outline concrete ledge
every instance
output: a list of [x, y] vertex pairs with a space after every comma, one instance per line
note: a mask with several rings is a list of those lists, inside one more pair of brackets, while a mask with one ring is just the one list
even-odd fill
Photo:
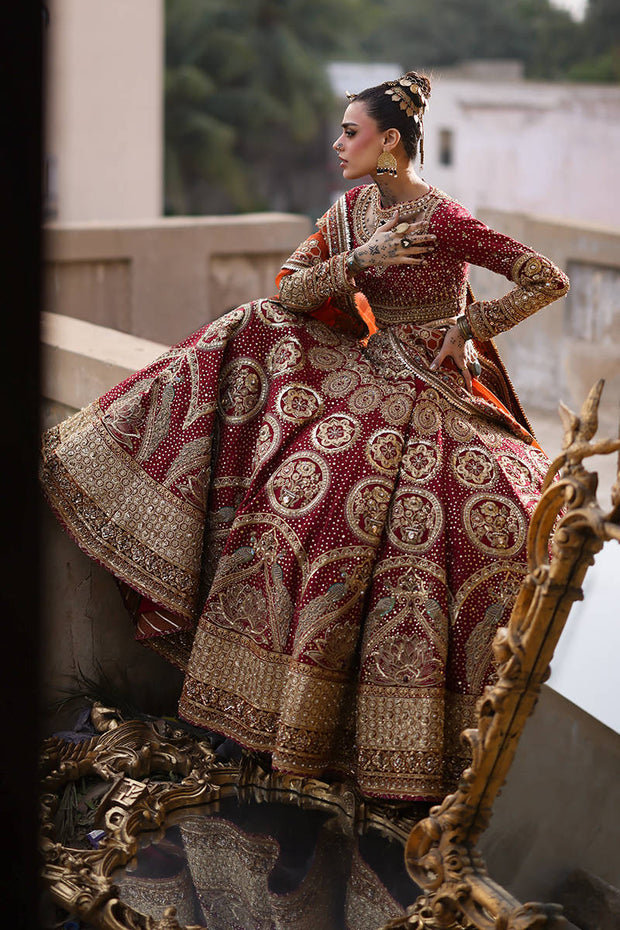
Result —
[[227, 310], [253, 299], [271, 296], [276, 292], [275, 279], [284, 261], [312, 231], [311, 220], [304, 216], [280, 213], [256, 213], [237, 216], [179, 217], [131, 223], [93, 223], [47, 224], [44, 232], [45, 254], [45, 309], [167, 344], [174, 344]]
[[41, 391], [44, 398], [58, 402], [70, 408], [79, 409], [88, 404], [137, 370], [144, 367], [167, 350], [168, 346], [111, 329], [66, 316], [44, 312], [41, 316]]

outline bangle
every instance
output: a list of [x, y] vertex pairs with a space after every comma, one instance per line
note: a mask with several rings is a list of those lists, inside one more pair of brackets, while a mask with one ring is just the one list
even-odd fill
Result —
[[360, 271], [362, 267], [357, 258], [354, 249], [349, 254], [345, 261], [346, 268], [352, 277], [359, 271]]
[[473, 335], [469, 323], [465, 314], [456, 317], [456, 323], [463, 338], [466, 341], [473, 339]]

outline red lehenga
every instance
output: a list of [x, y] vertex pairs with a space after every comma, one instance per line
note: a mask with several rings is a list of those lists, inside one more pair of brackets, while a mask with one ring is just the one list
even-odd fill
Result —
[[[505, 620], [526, 570], [525, 533], [549, 461], [536, 443], [490, 338], [566, 292], [568, 280], [548, 259], [473, 219], [462, 206], [434, 187], [421, 199], [401, 206], [401, 218], [426, 218], [438, 243], [425, 266], [366, 270], [350, 280], [343, 259], [392, 212], [381, 208], [377, 187], [369, 184], [346, 193], [318, 223], [319, 231], [297, 249], [279, 276], [280, 296], [243, 305], [206, 326], [45, 435], [41, 480], [54, 511], [82, 548], [118, 578], [133, 608], [137, 637], [185, 671], [179, 716], [271, 756], [274, 769], [311, 775], [332, 774], [353, 778], [364, 796], [435, 801], [452, 789], [467, 760], [458, 734], [472, 722], [476, 699], [494, 674], [491, 643], [498, 625]], [[483, 370], [469, 395], [456, 368], [428, 369], [452, 320], [463, 311], [468, 317]], [[467, 284], [467, 262], [486, 266], [512, 280], [517, 286], [502, 300], [473, 303]]]

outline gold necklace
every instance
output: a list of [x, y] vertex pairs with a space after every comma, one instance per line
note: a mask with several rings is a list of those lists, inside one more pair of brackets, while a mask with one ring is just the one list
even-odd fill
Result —
[[386, 208], [381, 206], [379, 188], [374, 184], [370, 189], [370, 201], [363, 206], [360, 218], [360, 226], [366, 241], [372, 237], [377, 228], [388, 220], [395, 209], [398, 209], [400, 219], [404, 220], [409, 216], [414, 216], [426, 207], [434, 191], [432, 186], [425, 194], [415, 200], [398, 203]]

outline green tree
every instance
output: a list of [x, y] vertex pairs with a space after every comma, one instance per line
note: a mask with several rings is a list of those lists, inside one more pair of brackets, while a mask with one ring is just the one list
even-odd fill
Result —
[[606, 82], [620, 82], [620, 6], [616, 0], [589, 0], [583, 25], [582, 54], [569, 70], [569, 77], [575, 80]]
[[321, 132], [334, 103], [323, 64], [331, 58], [352, 53], [355, 34], [348, 25], [362, 20], [369, 28], [376, 14], [369, 0], [316, 0], [311, 5], [303, 0], [166, 0], [166, 199], [168, 212], [204, 212], [218, 209], [247, 210], [271, 207], [275, 191], [280, 191], [283, 208], [294, 208], [281, 193], [295, 186], [295, 173], [323, 139]]

